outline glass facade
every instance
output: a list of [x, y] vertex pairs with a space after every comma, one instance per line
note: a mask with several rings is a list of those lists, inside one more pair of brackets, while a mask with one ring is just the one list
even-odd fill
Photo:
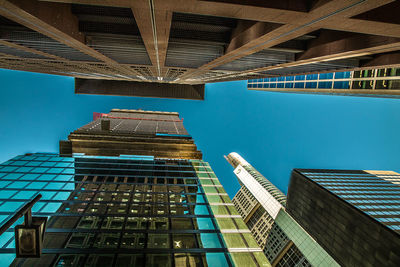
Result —
[[[281, 210], [278, 215], [275, 221], [278, 227], [275, 229], [277, 230], [281, 229], [283, 233], [287, 236], [305, 257], [307, 262], [308, 262], [313, 266], [340, 266], [329, 254], [329, 253], [316, 242], [309, 233], [306, 232], [285, 210]], [[283, 237], [282, 240], [286, 240]], [[303, 262], [303, 260], [300, 261]]]
[[263, 248], [263, 252], [272, 266], [340, 266], [337, 262], [286, 212], [287, 197], [268, 180], [263, 176], [259, 172], [237, 153], [233, 152], [224, 158], [235, 168], [234, 172], [242, 186], [235, 196], [232, 201], [235, 205], [242, 216], [244, 221], [259, 244]]
[[[39, 216], [49, 216], [42, 258], [51, 266], [98, 266], [102, 264], [120, 266], [189, 266], [227, 266], [231, 266], [242, 261], [244, 256], [253, 266], [264, 266], [261, 250], [249, 234], [247, 229], [209, 165], [201, 160], [153, 159], [136, 157], [132, 158], [104, 157], [60, 157], [55, 154], [33, 154], [13, 158], [1, 165], [1, 195], [0, 215], [3, 223], [22, 205], [40, 192], [44, 197], [34, 206], [33, 214]], [[1, 253], [10, 253], [14, 247], [14, 238], [13, 229], [9, 229], [6, 234], [1, 236]], [[31, 260], [18, 260], [29, 265]]]
[[400, 174], [392, 171], [348, 171], [326, 170], [311, 170], [307, 171], [301, 171], [302, 174], [345, 201], [389, 228], [400, 234]]
[[[400, 266], [400, 243], [399, 234], [395, 220], [399, 217], [399, 211], [393, 201], [400, 199], [399, 180], [400, 176], [396, 172], [386, 171], [304, 169], [296, 169], [292, 171], [288, 193], [288, 203], [286, 208], [287, 214], [283, 213], [278, 216], [276, 221], [290, 238], [306, 238], [308, 234], [341, 266]], [[300, 228], [305, 230], [307, 235], [298, 235], [296, 231], [284, 230]], [[312, 245], [311, 241], [301, 243], [307, 247]], [[299, 244], [298, 248], [303, 252], [303, 248]], [[314, 266], [312, 258], [307, 258]], [[315, 248], [309, 248], [309, 251], [315, 251]]]
[[285, 211], [286, 201], [286, 196], [268, 180], [263, 176], [252, 166], [238, 154], [234, 152], [225, 157], [230, 164], [235, 168], [234, 172], [242, 186], [235, 196], [232, 201], [234, 203], [257, 242], [263, 248], [263, 252], [272, 266], [339, 266], [319, 244], [308, 235], [306, 231], [297, 224]]
[[333, 89], [349, 89], [351, 84], [350, 85], [350, 80], [352, 72], [339, 72], [335, 73], [328, 73], [314, 74], [291, 76], [276, 77], [248, 80], [248, 89], [258, 89], [262, 90], [264, 88], [290, 88], [305, 89], [310, 88]]
[[71, 133], [66, 141], [60, 141], [60, 154], [38, 153], [18, 156], [0, 165], [0, 219], [2, 225], [23, 205], [40, 193], [43, 197], [33, 206], [32, 216], [48, 216], [48, 220], [41, 258], [15, 259], [14, 226], [22, 223], [22, 218], [0, 237], [0, 265], [7, 265], [11, 263], [15, 266], [236, 266], [270, 266], [261, 249], [253, 238], [209, 164], [201, 160], [202, 155], [184, 128], [178, 113], [112, 109], [110, 113], [95, 117], [92, 122]]
[[[383, 69], [375, 69], [339, 72], [313, 74], [264, 78], [248, 80], [248, 89], [257, 90], [265, 90], [286, 92], [295, 91], [306, 93], [309, 91], [313, 93], [328, 93], [328, 90], [336, 90], [333, 94], [344, 94], [367, 95], [372, 93], [365, 90], [378, 90], [372, 94], [376, 96], [396, 97], [394, 90], [400, 90], [400, 69], [396, 68], [385, 68]], [[392, 90], [391, 92], [384, 92], [384, 90]], [[362, 90], [366, 91], [363, 94]]]

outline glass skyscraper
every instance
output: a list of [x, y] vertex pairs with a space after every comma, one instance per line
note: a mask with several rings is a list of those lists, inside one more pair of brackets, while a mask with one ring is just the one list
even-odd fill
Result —
[[328, 251], [337, 262], [343, 266], [400, 266], [400, 174], [392, 171], [335, 170], [301, 169], [295, 169], [292, 173], [288, 194], [288, 200], [287, 211], [318, 243]]
[[224, 158], [234, 167], [234, 172], [237, 177], [241, 187], [235, 196], [232, 201], [263, 251], [272, 266], [297, 266], [301, 267], [314, 266], [340, 266], [294, 219], [286, 212], [287, 200], [285, 195], [266, 178], [262, 175], [251, 165], [237, 153], [233, 152]]
[[[14, 259], [12, 266], [245, 266], [271, 266], [255, 241], [208, 163], [201, 160], [201, 154], [186, 131], [177, 113], [151, 112], [139, 110], [114, 110], [108, 114], [101, 114], [92, 122], [71, 133], [67, 141], [60, 142], [60, 154], [42, 153], [27, 154], [15, 157], [0, 165], [0, 218], [3, 224], [21, 206], [40, 192], [44, 197], [33, 207], [33, 215], [49, 217], [46, 232], [42, 257], [38, 259]], [[15, 250], [13, 229], [9, 229], [0, 239], [0, 253], [4, 254], [2, 262], [6, 265]]]

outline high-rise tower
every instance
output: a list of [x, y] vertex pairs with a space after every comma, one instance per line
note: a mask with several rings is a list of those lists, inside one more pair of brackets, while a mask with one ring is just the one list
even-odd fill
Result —
[[286, 212], [287, 199], [285, 195], [267, 179], [237, 153], [233, 152], [224, 158], [235, 168], [234, 172], [242, 186], [235, 196], [232, 201], [256, 240], [266, 255], [272, 266], [339, 266], [335, 260]]
[[292, 173], [288, 194], [288, 200], [287, 211], [340, 265], [345, 266], [400, 266], [400, 174], [392, 171], [333, 170], [301, 169], [295, 169]]
[[[32, 214], [49, 217], [46, 232], [42, 257], [38, 259], [15, 259], [12, 266], [244, 266], [269, 266], [268, 262], [207, 162], [201, 161], [201, 154], [186, 131], [177, 113], [143, 111], [139, 110], [113, 110], [108, 114], [96, 114], [94, 121], [70, 134], [68, 140], [60, 143], [60, 154], [38, 153], [18, 156], [2, 164], [0, 168], [1, 205], [0, 212], [2, 223], [19, 207], [39, 192], [44, 196], [34, 207]], [[0, 238], [0, 253], [14, 253], [12, 228]]]

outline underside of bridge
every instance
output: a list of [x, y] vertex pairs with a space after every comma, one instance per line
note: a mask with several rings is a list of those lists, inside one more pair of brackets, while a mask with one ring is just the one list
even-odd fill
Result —
[[[147, 88], [139, 83], [158, 83], [156, 91], [167, 92], [168, 97], [204, 99], [204, 86], [193, 91], [193, 86], [213, 82], [331, 71], [400, 66], [400, 17], [397, 13], [400, 8], [400, 1], [386, 0], [318, 0], [243, 1], [237, 0], [116, 0], [99, 1], [95, 0], [0, 0], [0, 68], [71, 76], [85, 80], [87, 84], [94, 86], [85, 91], [93, 93], [101, 82], [91, 82], [86, 80], [114, 80], [113, 86], [117, 88], [119, 80], [124, 88]], [[122, 95], [133, 95], [140, 90], [126, 89]], [[105, 86], [101, 85], [102, 94], [107, 94]], [[157, 93], [145, 94], [141, 96], [152, 96]], [[194, 93], [181, 93], [189, 89]], [[179, 91], [174, 84], [181, 84]], [[134, 82], [131, 87], [127, 82]]]

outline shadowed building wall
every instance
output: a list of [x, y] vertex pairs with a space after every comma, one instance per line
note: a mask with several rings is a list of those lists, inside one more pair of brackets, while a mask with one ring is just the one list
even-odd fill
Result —
[[289, 187], [287, 211], [341, 266], [400, 266], [400, 209], [398, 204], [400, 200], [400, 175], [394, 172], [376, 171], [356, 171], [295, 169], [292, 173]]
[[198, 100], [204, 100], [204, 84], [197, 85], [183, 84], [153, 83], [128, 82], [124, 81], [87, 79], [75, 78], [75, 93], [78, 94], [105, 95], [125, 96], [148, 97], [170, 98]]

